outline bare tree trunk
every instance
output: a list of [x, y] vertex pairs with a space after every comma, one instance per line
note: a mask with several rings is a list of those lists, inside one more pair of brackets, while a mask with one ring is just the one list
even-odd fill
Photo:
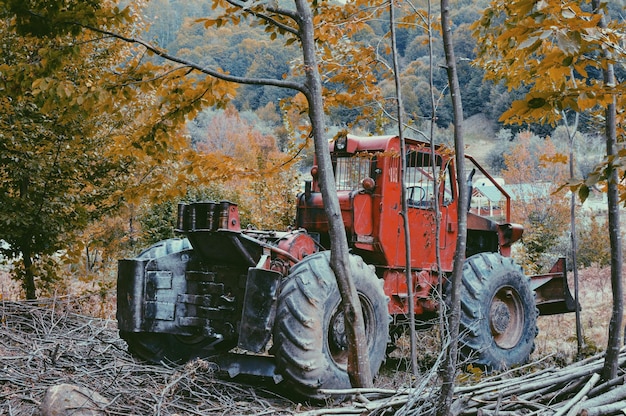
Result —
[[[20, 251], [22, 256], [22, 263], [24, 267], [24, 273], [22, 279], [22, 286], [25, 292], [26, 299], [31, 300], [36, 299], [36, 289], [33, 270], [32, 252], [31, 240], [32, 236], [29, 232], [21, 241]], [[29, 195], [29, 177], [25, 177], [21, 180], [19, 194], [21, 199], [26, 199]]]
[[[577, 259], [578, 241], [576, 227], [576, 210], [575, 208], [576, 194], [572, 192], [570, 202], [570, 216], [571, 250], [572, 267], [574, 279], [574, 296], [576, 308], [575, 313], [577, 348], [578, 360], [583, 358], [583, 351], [585, 344], [582, 327], [579, 303], [579, 277], [577, 265]], [[563, 112], [563, 117], [568, 135], [569, 143], [569, 170], [570, 178], [573, 179], [575, 175], [574, 148], [574, 140], [576, 135], [579, 122], [579, 113], [576, 113], [575, 118], [574, 125], [570, 127], [565, 112]]]
[[24, 242], [21, 248], [22, 257], [22, 261], [24, 268], [24, 272], [22, 285], [25, 292], [26, 299], [31, 300], [36, 299], [36, 288], [34, 275], [33, 270], [33, 264], [31, 256], [31, 251], [30, 246], [28, 242]]
[[406, 147], [403, 129], [404, 124], [403, 117], [403, 105], [400, 78], [400, 71], [398, 63], [397, 55], [395, 16], [395, 9], [394, 2], [390, 1], [389, 5], [390, 15], [390, 26], [392, 49], [394, 77], [396, 92], [396, 100], [398, 127], [398, 134], [400, 141], [401, 165], [401, 201], [403, 225], [405, 236], [405, 254], [407, 294], [409, 301], [408, 307], [410, 331], [410, 352], [411, 372], [417, 374], [417, 359], [416, 342], [415, 319], [414, 295], [411, 262], [411, 251], [410, 228], [408, 217], [408, 207], [406, 191]]
[[[611, 252], [611, 278], [613, 301], [612, 315], [610, 321], [606, 354], [602, 376], [606, 381], [617, 377], [619, 366], [618, 362], [621, 339], [623, 308], [623, 290], [621, 276], [622, 272], [623, 258], [621, 240], [619, 207], [618, 170], [614, 165], [614, 160], [617, 153], [616, 110], [616, 98], [613, 94], [611, 102], [607, 107], [605, 115], [606, 153], [608, 161], [607, 171], [607, 200], [609, 233]], [[615, 85], [615, 78], [613, 64], [609, 63], [604, 71], [604, 82], [607, 87]], [[593, 0], [593, 7], [597, 13], [603, 13], [599, 7], [599, 0]], [[604, 14], [600, 22], [600, 27], [605, 28], [607, 24]], [[605, 50], [605, 56], [611, 53]]]
[[319, 181], [326, 214], [329, 222], [329, 232], [332, 246], [331, 265], [336, 277], [343, 304], [349, 348], [348, 373], [353, 387], [370, 387], [374, 384], [370, 368], [367, 344], [361, 307], [356, 289], [350, 274], [348, 244], [338, 199], [327, 140], [322, 95], [322, 86], [315, 49], [314, 27], [311, 9], [307, 0], [295, 0], [299, 21], [299, 33], [301, 41], [306, 71], [306, 95], [309, 105], [309, 112], [319, 172]]
[[[621, 241], [618, 179], [618, 169], [613, 166], [613, 157], [617, 155], [616, 122], [616, 113], [615, 96], [612, 102], [608, 107], [606, 120], [607, 132], [607, 150], [608, 164], [607, 187], [608, 221], [611, 252], [611, 278], [613, 305], [609, 328], [609, 332], [603, 377], [607, 380], [617, 377], [619, 368], [618, 358], [621, 342], [621, 337], [623, 309], [623, 293], [622, 280], [623, 254]], [[609, 64], [604, 80], [608, 83], [614, 80], [612, 64]]]
[[464, 179], [465, 173], [464, 140], [462, 128], [463, 111], [451, 33], [451, 23], [449, 13], [449, 0], [441, 0], [441, 20], [447, 73], [453, 107], [454, 125], [455, 152], [457, 175], [457, 182], [459, 190], [458, 215], [458, 231], [452, 277], [452, 287], [447, 318], [448, 334], [450, 340], [445, 360], [443, 364], [443, 377], [438, 410], [438, 415], [448, 415], [453, 400], [454, 386], [458, 353], [458, 339], [460, 315], [460, 301], [459, 296], [466, 250], [467, 222], [468, 189]]
[[[431, 21], [432, 11], [432, 7], [431, 0], [429, 0], [427, 12], [428, 20], [428, 39], [429, 61], [429, 91], [431, 106], [429, 137], [433, 182], [434, 189], [439, 189], [439, 177], [435, 173], [436, 166], [435, 147], [435, 129], [437, 114], [437, 101], [435, 97], [434, 72], [433, 39], [432, 33], [433, 29]], [[441, 265], [441, 223], [440, 202], [438, 198], [434, 198], [434, 202], [433, 206], [435, 214], [435, 249], [436, 265], [438, 273], [438, 285], [439, 301], [440, 305], [439, 326], [441, 337], [441, 351], [446, 343], [443, 337], [446, 332], [446, 320], [447, 308], [444, 299], [444, 275]]]

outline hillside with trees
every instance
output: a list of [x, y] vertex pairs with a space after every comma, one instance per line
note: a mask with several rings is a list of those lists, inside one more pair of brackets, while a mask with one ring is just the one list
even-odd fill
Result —
[[[385, 5], [372, 2], [298, 2], [312, 8], [310, 23], [289, 1], [249, 5], [233, 0], [149, 0], [120, 5], [115, 1], [0, 0], [0, 32], [2, 36], [0, 66], [0, 204], [1, 301], [79, 295], [96, 306], [80, 311], [111, 318], [118, 259], [135, 256], [153, 243], [175, 236], [178, 202], [228, 200], [238, 205], [243, 228], [283, 231], [294, 225], [295, 199], [310, 175], [315, 153], [321, 172], [321, 192], [331, 193], [331, 160], [325, 161], [327, 142], [349, 132], [365, 135], [400, 133], [454, 149], [460, 121], [450, 98], [450, 81], [438, 5], [422, 0], [397, 7], [396, 16]], [[504, 7], [499, 2], [460, 0], [449, 11], [462, 103], [466, 150], [474, 155], [511, 189], [513, 218], [527, 230], [512, 254], [528, 273], [546, 273], [556, 257], [577, 258], [575, 269], [604, 267], [610, 274], [613, 311], [610, 315], [606, 367], [600, 377], [615, 379], [623, 367], [620, 339], [623, 328], [622, 260], [624, 235], [618, 218], [626, 200], [622, 84], [624, 80], [622, 1], [570, 3], [516, 1]], [[64, 354], [46, 350], [44, 361], [55, 366]], [[567, 362], [598, 351], [582, 350], [579, 330], [579, 349]], [[364, 327], [356, 320], [346, 333], [351, 337]], [[338, 203], [334, 214], [326, 217], [342, 223]], [[45, 311], [20, 312], [16, 314], [44, 316]], [[356, 382], [370, 388], [372, 379]], [[330, 228], [344, 238], [344, 229]], [[349, 345], [364, 348], [350, 337]], [[194, 374], [207, 368], [185, 369]], [[347, 320], [361, 314], [345, 313]], [[584, 329], [591, 332], [591, 319]]]
[[[196, 19], [216, 15], [215, 11], [205, 1], [178, 1], [154, 0], [146, 3], [141, 10], [142, 19], [131, 30], [172, 54], [196, 62], [201, 66], [216, 66], [233, 75], [245, 77], [282, 77], [286, 74], [293, 75], [297, 64], [297, 51], [293, 45], [286, 46], [265, 36], [262, 28], [245, 25], [219, 27], [209, 31]], [[160, 122], [151, 134], [169, 135], [160, 147], [145, 148], [137, 143], [137, 148], [147, 154], [141, 163], [162, 165], [153, 167], [147, 165], [149, 176], [136, 175], [138, 188], [124, 198], [134, 204], [124, 207], [111, 200], [111, 190], [106, 191], [112, 208], [118, 206], [126, 211], [126, 219], [114, 223], [127, 229], [121, 236], [116, 230], [115, 235], [132, 247], [137, 241], [148, 242], [170, 235], [176, 201], [186, 195], [211, 195], [240, 202], [245, 210], [254, 210], [231, 192], [218, 191], [226, 184], [218, 185], [213, 181], [212, 190], [188, 189], [188, 181], [170, 169], [181, 170], [179, 162], [171, 163], [156, 153], [169, 149], [170, 155], [177, 155], [189, 164], [192, 157], [184, 148], [186, 141], [194, 152], [198, 143], [224, 141], [225, 133], [216, 131], [210, 123], [224, 111], [219, 108], [192, 109], [199, 112], [179, 131]], [[453, 10], [454, 38], [462, 89], [464, 115], [468, 124], [468, 150], [498, 175], [506, 168], [505, 158], [513, 152], [520, 132], [527, 131], [539, 141], [553, 137], [558, 153], [566, 153], [561, 129], [534, 123], [507, 126], [501, 119], [514, 100], [522, 96], [524, 90], [509, 90], [503, 83], [484, 80], [484, 70], [474, 64], [476, 41], [472, 34], [471, 24], [478, 19], [488, 2], [460, 2]], [[294, 176], [290, 189], [298, 188], [298, 173], [306, 175], [312, 163], [312, 150], [295, 129], [299, 122], [297, 112], [284, 106], [295, 97], [290, 90], [268, 86], [240, 85], [236, 94], [225, 93], [232, 112], [238, 112], [237, 120], [249, 120], [260, 134], [268, 136], [278, 151], [297, 154], [291, 172], [284, 175]], [[413, 137], [428, 136], [432, 104], [428, 69], [430, 58], [426, 20], [401, 17], [402, 21], [398, 28], [398, 49], [405, 110]], [[330, 136], [344, 128], [364, 134], [389, 133], [393, 127], [393, 120], [388, 117], [390, 102], [371, 97], [351, 109], [349, 103], [343, 103], [328, 109]], [[433, 90], [436, 106], [435, 142], [451, 144], [451, 109], [447, 94], [447, 80], [442, 67], [443, 53], [439, 31], [432, 32]], [[371, 52], [379, 79], [380, 97], [388, 96], [393, 86], [386, 69], [389, 58], [387, 32], [384, 13], [360, 29], [355, 39]], [[592, 115], [582, 114], [577, 141], [577, 175], [585, 178], [602, 159], [602, 138], [596, 134], [599, 127]], [[118, 244], [98, 238], [79, 242], [70, 244], [74, 259], [87, 256], [86, 262], [111, 260], [120, 255]], [[163, 88], [185, 88], [176, 75], [153, 79], [155, 87], [142, 93], [144, 102], [159, 100], [156, 82]], [[147, 111], [154, 111], [154, 107], [129, 106], [144, 118], [124, 112], [123, 116], [135, 119], [135, 135], [143, 135], [151, 123]], [[115, 100], [134, 100], [140, 97], [135, 91], [130, 97], [128, 83], [126, 88], [109, 89], [109, 99], [97, 91], [100, 102], [114, 104]], [[277, 216], [284, 219], [277, 223], [275, 217], [250, 217], [252, 224], [288, 225], [292, 210], [286, 203]], [[149, 204], [156, 198], [172, 207], [158, 220]], [[241, 169], [234, 167], [242, 161], [224, 160], [218, 151], [214, 153], [229, 176]], [[39, 270], [42, 276], [51, 275], [43, 281], [54, 281], [54, 260], [45, 260]], [[47, 257], [63, 247], [42, 241], [47, 250], [37, 253]], [[43, 91], [58, 92], [60, 87], [46, 81], [35, 86]], [[150, 230], [141, 231], [140, 227], [144, 216], [151, 216]], [[100, 228], [93, 215], [91, 220], [85, 214], [84, 226]], [[180, 137], [176, 152], [167, 141]], [[149, 189], [147, 203], [140, 201], [143, 189]], [[614, 2], [608, 6], [616, 14], [620, 6]], [[93, 112], [96, 108], [82, 104], [82, 110]], [[87, 235], [102, 235], [100, 230], [87, 231]], [[43, 273], [45, 261], [51, 261], [48, 272]], [[78, 101], [68, 90], [66, 99]], [[248, 192], [249, 186], [241, 182], [242, 192]], [[80, 103], [89, 103], [89, 97], [80, 97]], [[91, 261], [89, 252], [101, 253]], [[187, 105], [179, 100], [166, 105]], [[46, 176], [44, 165], [40, 165], [41, 177]], [[379, 117], [363, 116], [382, 111]], [[425, 10], [427, 2], [414, 5]], [[104, 254], [105, 245], [115, 252]], [[115, 62], [110, 50], [107, 62]], [[8, 49], [5, 56], [18, 56]], [[74, 222], [72, 232], [81, 232]], [[534, 154], [536, 164], [543, 155]], [[214, 172], [213, 178], [219, 178], [223, 173]], [[30, 282], [29, 297], [35, 292]], [[266, 168], [258, 166], [256, 176]], [[15, 147], [12, 152], [27, 154]], [[109, 120], [112, 129], [118, 121]], [[20, 67], [6, 60], [15, 70]], [[163, 230], [163, 234], [154, 235], [155, 230]], [[199, 94], [204, 86], [194, 87]], [[124, 150], [114, 150], [117, 154], [124, 155]], [[186, 99], [195, 99], [190, 91]], [[117, 185], [129, 188], [129, 182]], [[431, 13], [438, 13], [436, 4]], [[123, 85], [123, 79], [113, 81]], [[541, 180], [553, 180], [548, 175]], [[143, 231], [153, 237], [142, 236]], [[26, 166], [16, 159], [21, 168]], [[21, 207], [13, 212], [24, 212]], [[158, 188], [149, 185], [158, 182]], [[616, 72], [619, 79], [621, 67]]]

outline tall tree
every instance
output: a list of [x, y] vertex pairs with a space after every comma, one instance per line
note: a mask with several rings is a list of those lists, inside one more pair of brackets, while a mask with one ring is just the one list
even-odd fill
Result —
[[106, 76], [114, 61], [123, 57], [124, 49], [113, 45], [107, 40], [85, 35], [66, 34], [62, 36], [46, 38], [16, 32], [3, 4], [0, 2], [0, 34], [2, 38], [0, 64], [0, 111], [3, 115], [0, 120], [0, 203], [3, 208], [0, 212], [0, 238], [8, 244], [0, 249], [3, 255], [16, 261], [15, 275], [21, 280], [27, 299], [34, 299], [37, 294], [36, 275], [47, 280], [55, 277], [51, 256], [68, 245], [78, 231], [116, 206], [117, 200], [111, 197], [120, 186], [129, 161], [124, 156], [108, 151], [114, 147], [109, 131], [114, 131], [122, 120], [111, 114], [93, 114], [93, 108], [105, 92], [94, 86], [96, 79]]
[[452, 403], [458, 353], [458, 343], [460, 319], [460, 297], [467, 242], [467, 212], [468, 202], [470, 197], [468, 187], [463, 179], [465, 175], [465, 150], [463, 130], [463, 109], [454, 48], [452, 41], [452, 24], [450, 16], [450, 5], [448, 0], [441, 0], [441, 20], [447, 73], [453, 110], [455, 160], [458, 183], [459, 195], [457, 228], [458, 232], [456, 243], [451, 283], [450, 306], [446, 317], [449, 341], [447, 345], [447, 354], [442, 366], [443, 376], [440, 399], [437, 414], [443, 416], [449, 414]]
[[[619, 367], [619, 357], [624, 304], [622, 279], [623, 257], [620, 226], [619, 193], [620, 176], [618, 172], [619, 167], [614, 160], [618, 154], [617, 131], [617, 103], [615, 87], [616, 81], [613, 64], [614, 54], [611, 50], [604, 48], [600, 54], [606, 61], [606, 66], [602, 67], [603, 79], [603, 85], [609, 89], [610, 99], [605, 108], [605, 127], [607, 163], [606, 170], [609, 233], [611, 245], [611, 282], [613, 298], [613, 305], [609, 328], [606, 357], [602, 373], [603, 377], [607, 380], [617, 378]], [[592, 1], [594, 15], [601, 17], [598, 23], [599, 27], [604, 30], [608, 29], [607, 17], [598, 0]]]
[[[570, 248], [571, 266], [573, 270], [574, 292], [574, 299], [576, 307], [575, 313], [577, 348], [578, 357], [582, 359], [585, 345], [581, 319], [579, 296], [578, 249], [578, 237], [576, 227], [576, 195], [571, 192], [570, 199]], [[568, 137], [568, 160], [569, 176], [570, 180], [574, 180], [575, 176], [575, 168], [574, 147], [575, 137], [578, 132], [578, 128], [580, 116], [580, 113], [575, 113], [573, 124], [570, 125], [567, 114], [563, 114], [563, 121]]]
[[[626, 155], [618, 152], [616, 146], [618, 122], [615, 112], [617, 96], [623, 97], [624, 86], [617, 83], [613, 75], [613, 64], [624, 51], [620, 47], [624, 24], [605, 17], [606, 3], [583, 1], [551, 1], [531, 2], [519, 0], [503, 3], [494, 1], [474, 26], [479, 42], [479, 63], [487, 72], [488, 77], [497, 81], [502, 80], [511, 88], [525, 87], [528, 92], [523, 99], [514, 101], [511, 108], [503, 114], [502, 120], [519, 123], [531, 121], [553, 123], [559, 120], [564, 110], [570, 109], [576, 112], [600, 111], [604, 117], [607, 146], [606, 159], [590, 177], [569, 182], [571, 189], [578, 192], [582, 199], [586, 198], [590, 186], [600, 181], [607, 181], [608, 205], [612, 253], [611, 270], [614, 299], [604, 377], [612, 378], [616, 369], [623, 310], [623, 296], [621, 282], [622, 257], [618, 204], [620, 200], [626, 200], [626, 187], [619, 191], [618, 172], [624, 173]], [[604, 80], [597, 77], [598, 71], [604, 73]]]
[[[411, 248], [410, 227], [408, 214], [407, 181], [407, 161], [405, 157], [401, 157], [401, 211], [403, 222], [403, 227], [405, 238], [405, 263], [407, 266], [405, 271], [406, 285], [407, 289], [409, 321], [410, 347], [410, 360], [411, 370], [413, 374], [417, 374], [417, 361], [416, 340], [414, 302], [413, 277], [411, 263]], [[397, 41], [397, 31], [395, 19], [396, 13], [396, 6], [393, 1], [389, 1], [389, 6], [390, 28], [393, 69], [396, 93], [396, 110], [398, 129], [398, 136], [400, 140], [400, 155], [406, 155], [406, 144], [404, 134], [405, 127], [404, 122], [403, 98], [401, 85]]]

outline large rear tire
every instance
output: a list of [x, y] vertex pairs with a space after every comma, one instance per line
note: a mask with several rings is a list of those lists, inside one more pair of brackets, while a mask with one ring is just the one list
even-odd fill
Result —
[[461, 294], [460, 337], [460, 352], [461, 358], [487, 370], [500, 370], [526, 363], [534, 349], [534, 343], [538, 330], [536, 324], [538, 313], [535, 304], [534, 294], [530, 288], [530, 279], [524, 275], [522, 269], [511, 259], [495, 253], [480, 253], [467, 259], [463, 269], [463, 278]]
[[[292, 268], [289, 277], [284, 284], [279, 295], [273, 347], [278, 372], [282, 374], [293, 391], [309, 399], [320, 400], [325, 398], [317, 389], [343, 389], [351, 386], [347, 370], [347, 341], [341, 299], [334, 274], [330, 266], [330, 252], [320, 252], [306, 258]], [[351, 254], [350, 268], [362, 307], [372, 376], [376, 375], [384, 359], [389, 333], [388, 299], [384, 293], [382, 282], [360, 257]]]
[[136, 258], [139, 259], [152, 259], [187, 250], [193, 248], [187, 238], [169, 238], [171, 239], [162, 240], [143, 250]]

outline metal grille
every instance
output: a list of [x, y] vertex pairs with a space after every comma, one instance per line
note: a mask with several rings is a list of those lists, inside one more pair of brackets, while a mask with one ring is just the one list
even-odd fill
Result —
[[365, 178], [370, 176], [372, 160], [368, 157], [355, 157], [336, 158], [335, 172], [336, 186], [338, 191], [353, 190], [359, 189], [361, 181]]

